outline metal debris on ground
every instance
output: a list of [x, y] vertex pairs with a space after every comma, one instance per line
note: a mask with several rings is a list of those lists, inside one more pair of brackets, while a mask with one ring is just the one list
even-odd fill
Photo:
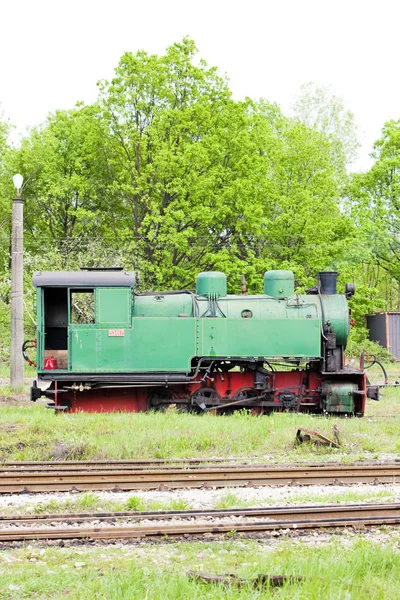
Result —
[[[323, 435], [318, 432], [301, 427], [297, 429], [296, 438], [296, 443], [310, 442], [316, 445], [325, 445], [340, 448], [341, 446], [338, 434], [339, 432], [337, 426], [333, 426], [333, 433], [336, 441], [330, 439]], [[313, 441], [312, 437], [318, 438]]]
[[257, 576], [248, 578], [241, 578], [233, 574], [221, 574], [221, 575], [201, 573], [189, 570], [188, 572], [189, 578], [198, 581], [213, 583], [221, 583], [227, 585], [235, 585], [238, 587], [249, 586], [249, 585], [256, 588], [269, 586], [274, 587], [282, 587], [286, 582], [293, 583], [299, 582], [304, 579], [303, 576], [284, 576], [280, 575], [258, 574]]

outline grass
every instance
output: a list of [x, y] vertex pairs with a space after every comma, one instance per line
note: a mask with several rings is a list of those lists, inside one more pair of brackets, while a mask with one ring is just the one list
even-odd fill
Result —
[[81, 495], [78, 500], [78, 505], [82, 510], [86, 511], [90, 511], [98, 509], [101, 501], [100, 497], [92, 492], [88, 492]]
[[[347, 490], [345, 489], [339, 493], [334, 493], [330, 492], [328, 487], [327, 493], [318, 495], [309, 491], [296, 495], [293, 495], [288, 498], [285, 498], [285, 503], [333, 503], [365, 502], [376, 503], [389, 502], [393, 499], [393, 495], [390, 490], [368, 491]], [[265, 500], [266, 504], [277, 504], [277, 500]]]
[[[277, 462], [333, 460], [346, 464], [356, 460], [370, 459], [385, 453], [400, 456], [400, 388], [386, 388], [380, 402], [368, 401], [366, 415], [363, 419], [319, 416], [291, 413], [275, 413], [270, 416], [256, 417], [243, 410], [228, 416], [181, 414], [175, 411], [163, 413], [87, 414], [82, 413], [57, 415], [45, 409], [43, 401], [33, 404], [28, 401], [14, 405], [10, 402], [0, 402], [0, 461], [15, 460], [70, 460], [103, 459], [159, 458], [222, 457], [233, 456], [242, 457], [255, 457]], [[298, 426], [316, 430], [328, 437], [332, 437], [332, 428], [336, 423], [343, 448], [318, 447], [307, 443], [297, 446], [294, 442]], [[3, 390], [9, 391], [7, 386], [3, 386]]]
[[142, 512], [146, 510], [146, 505], [145, 501], [141, 498], [137, 496], [132, 496], [127, 499], [126, 506], [127, 510], [137, 511], [138, 512]]
[[[278, 462], [291, 461], [326, 460], [331, 459], [345, 463], [357, 459], [372, 458], [382, 453], [400, 454], [400, 389], [387, 389], [381, 403], [369, 402], [367, 415], [364, 419], [328, 417], [291, 413], [276, 413], [270, 416], [257, 417], [243, 411], [227, 416], [180, 414], [173, 411], [165, 413], [95, 414], [69, 414], [55, 415], [41, 404], [16, 406], [0, 404], [0, 461], [15, 460], [61, 460], [201, 457], [205, 459], [218, 456], [257, 457]], [[311, 444], [296, 445], [294, 441], [298, 426], [317, 430], [328, 437], [332, 437], [332, 428], [335, 423], [338, 428], [343, 448], [317, 447]]]
[[248, 501], [243, 501], [233, 490], [228, 490], [221, 495], [215, 502], [213, 508], [218, 509], [225, 509], [241, 507], [247, 506], [251, 506], [254, 502], [250, 500]]
[[[3, 379], [8, 379], [10, 376], [10, 366], [7, 364], [0, 364], [0, 378]], [[36, 371], [35, 367], [24, 364], [24, 377], [29, 377], [36, 378]]]
[[[308, 489], [304, 489], [301, 493], [290, 495], [286, 495], [284, 500], [285, 504], [316, 503], [333, 503], [365, 502], [376, 503], [389, 502], [393, 500], [393, 493], [389, 490], [360, 491], [352, 489], [348, 490], [345, 489], [339, 493], [331, 493], [327, 487], [326, 493], [321, 493], [318, 495]], [[283, 502], [274, 498], [249, 498], [244, 500], [233, 490], [228, 489], [224, 492], [214, 501], [213, 508], [218, 509], [243, 508], [252, 507], [263, 505], [277, 505]]]
[[107, 499], [91, 492], [76, 494], [75, 498], [67, 498], [66, 500], [53, 498], [48, 501], [35, 504], [28, 504], [17, 507], [11, 503], [8, 507], [2, 509], [2, 514], [29, 514], [32, 512], [35, 514], [51, 514], [55, 513], [62, 514], [86, 512], [114, 512], [129, 511], [136, 512], [149, 511], [186, 510], [191, 508], [190, 504], [181, 498], [171, 498], [166, 501], [151, 499], [147, 500], [137, 495], [129, 496], [126, 501], [119, 500], [117, 495], [115, 500]]
[[[54, 498], [49, 501], [45, 503], [39, 503], [35, 505], [31, 508], [32, 507], [22, 507], [22, 512], [25, 514], [30, 514], [31, 510], [35, 514], [47, 514], [45, 513], [51, 514], [55, 513], [64, 512], [66, 507], [64, 502], [59, 501]], [[12, 505], [10, 513], [16, 514], [16, 511]], [[5, 513], [8, 511], [4, 511]]]
[[181, 498], [176, 498], [178, 499], [174, 499], [170, 500], [169, 504], [169, 508], [165, 510], [186, 510], [190, 508], [189, 504]]
[[[144, 598], [148, 600], [185, 600], [189, 598], [222, 599], [249, 599], [270, 598], [319, 600], [324, 597], [339, 600], [358, 600], [362, 598], [377, 600], [400, 597], [400, 581], [398, 575], [400, 568], [399, 535], [392, 537], [389, 544], [380, 546], [357, 536], [333, 539], [325, 545], [310, 546], [297, 539], [281, 539], [265, 544], [249, 540], [242, 540], [232, 533], [232, 539], [222, 543], [174, 543], [140, 546], [129, 546], [98, 548], [24, 548], [3, 551], [0, 555], [0, 599], [38, 598], [42, 599], [67, 597], [72, 600], [111, 598], [117, 600]], [[186, 572], [190, 569], [208, 573], [232, 573], [249, 579], [260, 573], [275, 575], [303, 575], [302, 583], [287, 583], [279, 591], [269, 588], [255, 589], [249, 584], [240, 589], [230, 585], [203, 583], [191, 580]]]
[[[191, 504], [180, 498], [174, 498], [171, 493], [170, 500], [147, 499], [139, 495], [129, 496], [125, 501], [119, 500], [117, 495], [115, 500], [103, 497], [89, 492], [84, 492], [66, 500], [53, 498], [48, 501], [18, 506], [12, 504], [2, 509], [2, 514], [65, 514], [85, 512], [113, 512], [130, 511], [135, 512], [152, 511], [185, 510], [193, 508]], [[317, 495], [306, 487], [300, 493], [285, 495], [284, 504], [324, 503], [328, 504], [358, 502], [378, 503], [396, 501], [396, 497], [390, 489], [366, 490], [343, 489], [340, 493], [333, 493], [327, 488], [325, 493], [321, 492]], [[244, 500], [233, 488], [222, 492], [208, 506], [215, 509], [245, 508], [265, 505], [269, 506], [281, 504], [283, 500], [266, 497], [262, 498], [251, 497]]]

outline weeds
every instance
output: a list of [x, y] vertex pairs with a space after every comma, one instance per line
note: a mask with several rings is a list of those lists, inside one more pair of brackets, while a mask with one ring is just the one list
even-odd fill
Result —
[[125, 505], [127, 510], [137, 511], [138, 512], [142, 512], [146, 510], [146, 505], [143, 499], [137, 496], [132, 496], [127, 499], [127, 500]]
[[100, 503], [100, 497], [92, 492], [88, 492], [79, 496], [77, 500], [77, 505], [83, 510], [94, 510], [98, 508]]
[[177, 510], [175, 511], [182, 510], [186, 510], [189, 508], [189, 504], [181, 498], [176, 498], [178, 499], [172, 499], [169, 503], [169, 508], [166, 510]]
[[240, 506], [244, 503], [237, 494], [230, 490], [228, 491], [222, 494], [214, 504], [214, 508], [219, 509], [227, 509]]
[[[328, 487], [326, 493], [321, 493], [317, 495], [311, 492], [306, 492], [290, 496], [290, 498], [285, 498], [285, 502], [294, 503], [305, 503], [309, 502], [314, 503], [336, 503], [359, 502], [390, 502], [393, 496], [392, 492], [388, 490], [370, 491], [344, 490], [339, 493], [331, 493]], [[276, 504], [276, 500], [269, 502], [268, 500], [263, 502], [269, 504], [271, 503]]]
[[45, 503], [39, 503], [32, 508], [33, 513], [36, 514], [57, 513], [61, 510], [64, 503], [59, 501], [55, 499], [51, 499], [49, 502]]

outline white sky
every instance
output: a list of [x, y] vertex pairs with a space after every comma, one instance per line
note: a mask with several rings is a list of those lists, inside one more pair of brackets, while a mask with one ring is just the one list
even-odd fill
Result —
[[363, 144], [356, 168], [368, 168], [372, 143], [379, 137], [384, 121], [400, 118], [399, 37], [400, 2], [391, 0], [243, 0], [94, 0], [0, 0], [0, 107], [21, 134], [26, 133], [28, 127], [41, 123], [51, 110], [72, 108], [79, 99], [89, 103], [97, 96], [96, 82], [100, 79], [110, 79], [122, 53], [142, 49], [162, 54], [166, 47], [188, 35], [195, 40], [201, 56], [227, 74], [235, 97], [265, 98], [277, 102], [287, 111], [301, 84], [312, 81], [320, 85], [330, 85], [334, 93], [342, 97], [353, 112], [363, 133]]

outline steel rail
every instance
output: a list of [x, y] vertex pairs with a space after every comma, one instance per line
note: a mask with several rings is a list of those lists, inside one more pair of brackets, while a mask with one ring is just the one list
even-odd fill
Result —
[[[400, 524], [400, 505], [344, 505], [313, 507], [298, 507], [294, 508], [282, 507], [270, 508], [266, 521], [234, 521], [219, 523], [178, 523], [166, 525], [128, 525], [117, 527], [51, 528], [44, 529], [34, 528], [0, 529], [0, 542], [29, 540], [52, 539], [105, 539], [142, 538], [160, 536], [172, 536], [204, 534], [206, 533], [217, 534], [232, 532], [254, 533], [281, 530], [294, 530], [318, 528], [355, 527], [390, 525], [394, 526]], [[68, 519], [64, 515], [63, 520], [68, 523]], [[236, 511], [231, 511], [232, 517]], [[250, 513], [244, 509], [243, 513]], [[252, 516], [257, 516], [253, 511]]]
[[273, 467], [254, 465], [227, 466], [209, 469], [205, 467], [193, 469], [175, 468], [155, 470], [133, 470], [44, 472], [8, 472], [0, 474], [0, 493], [7, 494], [21, 492], [104, 490], [173, 489], [171, 488], [259, 486], [352, 484], [357, 483], [400, 483], [400, 465], [389, 465], [350, 466], [282, 467]]
[[[203, 468], [211, 469], [215, 466], [219, 468], [223, 466], [238, 468], [245, 467], [249, 469], [261, 467], [271, 469], [279, 469], [288, 468], [288, 465], [273, 464], [264, 462], [258, 457], [228, 457], [225, 458], [159, 459], [113, 460], [63, 461], [32, 461], [0, 462], [0, 473], [21, 472], [54, 472], [67, 471], [134, 470], [166, 468], [192, 469]], [[310, 469], [326, 467], [330, 469], [343, 466], [341, 463], [330, 463], [294, 464], [293, 468], [306, 468]], [[383, 464], [363, 462], [347, 466], [349, 467], [395, 467], [400, 465], [400, 460]]]
[[95, 461], [52, 461], [10, 462], [0, 463], [0, 473], [22, 472], [76, 471], [113, 470], [133, 470], [168, 468], [190, 468], [195, 469], [199, 467], [206, 468], [221, 467], [221, 465], [235, 466], [254, 465], [261, 464], [254, 462], [258, 459], [222, 458], [199, 459], [159, 459]]
[[80, 523], [86, 521], [109, 521], [116, 522], [120, 520], [133, 521], [137, 522], [151, 520], [191, 519], [195, 518], [199, 519], [211, 517], [217, 519], [229, 517], [243, 517], [247, 518], [266, 517], [281, 520], [292, 520], [294, 516], [299, 515], [324, 516], [328, 515], [343, 518], [361, 514], [365, 517], [383, 516], [387, 517], [400, 516], [400, 503], [370, 504], [334, 504], [298, 506], [278, 506], [246, 508], [187, 510], [155, 511], [126, 511], [112, 512], [51, 514], [37, 515], [0, 515], [0, 526], [15, 524], [35, 523], [40, 524], [51, 522]]
[[61, 465], [69, 466], [92, 465], [139, 465], [147, 465], [160, 464], [160, 465], [180, 463], [189, 464], [232, 462], [241, 462], [245, 463], [249, 461], [259, 460], [260, 457], [211, 457], [209, 458], [199, 457], [197, 458], [179, 458], [157, 459], [122, 459], [86, 460], [42, 461], [8, 461], [1, 464], [2, 467], [16, 467], [34, 466], [51, 467]]

